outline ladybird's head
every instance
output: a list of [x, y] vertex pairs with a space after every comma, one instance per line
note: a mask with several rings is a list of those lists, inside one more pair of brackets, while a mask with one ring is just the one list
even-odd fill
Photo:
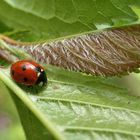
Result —
[[45, 72], [44, 69], [38, 66], [37, 68], [36, 66], [36, 70], [37, 72], [38, 78], [36, 82], [37, 85], [41, 85], [41, 86], [46, 84], [47, 82], [47, 77]]

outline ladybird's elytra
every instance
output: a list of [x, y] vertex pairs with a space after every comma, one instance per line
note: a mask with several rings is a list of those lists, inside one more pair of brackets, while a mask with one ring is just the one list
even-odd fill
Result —
[[37, 63], [33, 61], [29, 60], [22, 60], [18, 61], [13, 64], [12, 64], [10, 72], [11, 74], [12, 79], [16, 82], [19, 83], [29, 86], [38, 85], [41, 83], [43, 83], [43, 85], [47, 83], [47, 77], [43, 67]]

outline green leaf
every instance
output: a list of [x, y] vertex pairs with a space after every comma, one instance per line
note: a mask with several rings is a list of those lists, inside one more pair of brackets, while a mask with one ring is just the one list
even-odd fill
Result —
[[18, 0], [0, 0], [0, 21], [15, 30], [21, 30], [26, 29], [31, 33], [24, 34], [28, 36], [24, 37], [20, 36], [20, 39], [24, 38], [24, 40], [35, 40], [39, 39], [43, 40], [46, 39], [62, 37], [81, 33], [94, 30], [99, 29], [109, 28], [113, 26], [120, 26], [130, 24], [135, 24], [138, 20], [138, 16], [133, 10], [135, 6], [140, 7], [140, 0], [122, 0], [124, 1], [116, 0], [108, 0], [104, 1], [100, 0], [96, 1], [90, 0], [66, 0], [68, 1], [62, 0], [44, 0], [40, 2], [36, 0], [32, 0], [30, 1], [26, 0], [22, 1]]
[[84, 75], [79, 73], [70, 72], [60, 69], [52, 67], [49, 67], [47, 72], [49, 80], [48, 86], [41, 91], [36, 89], [31, 90], [23, 86], [23, 90], [18, 87], [15, 83], [13, 83], [7, 74], [9, 70], [4, 71], [0, 71], [0, 77], [3, 82], [7, 85], [16, 104], [27, 138], [28, 139], [48, 138], [55, 139], [73, 139], [77, 140], [82, 139], [102, 139], [104, 136], [108, 139], [139, 139], [140, 133], [140, 109], [139, 98], [127, 95], [127, 90], [119, 87], [113, 84], [111, 79], [100, 78], [89, 76]]

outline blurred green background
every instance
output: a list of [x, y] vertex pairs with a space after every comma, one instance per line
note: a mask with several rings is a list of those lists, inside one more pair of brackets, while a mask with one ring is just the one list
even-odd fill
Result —
[[21, 126], [19, 118], [14, 104], [11, 98], [8, 90], [2, 82], [0, 80], [0, 140], [25, 140], [25, 138], [23, 130]]

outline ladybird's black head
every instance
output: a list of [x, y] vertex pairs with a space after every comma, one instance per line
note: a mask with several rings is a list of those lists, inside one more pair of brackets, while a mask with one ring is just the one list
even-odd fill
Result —
[[36, 82], [37, 86], [38, 85], [42, 82], [42, 83], [44, 86], [47, 82], [47, 77], [45, 71], [40, 68], [41, 67], [36, 67], [36, 70], [38, 74], [38, 78]]

